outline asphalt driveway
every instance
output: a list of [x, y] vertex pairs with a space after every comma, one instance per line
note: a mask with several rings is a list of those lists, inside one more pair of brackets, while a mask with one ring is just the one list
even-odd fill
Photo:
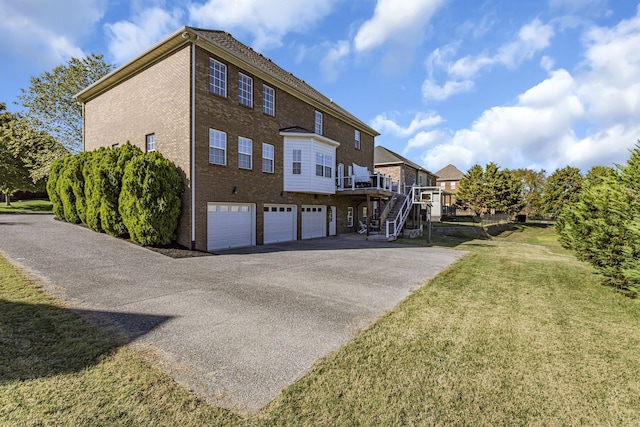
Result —
[[336, 350], [351, 339], [355, 333], [403, 300], [415, 289], [462, 256], [463, 252], [367, 241], [356, 235], [350, 235], [222, 252], [218, 255], [193, 258], [174, 259], [88, 229], [54, 220], [52, 215], [0, 215], [0, 250], [14, 262], [41, 277], [48, 291], [65, 300], [69, 307], [80, 310], [115, 326], [133, 346], [152, 347], [160, 362], [174, 378], [216, 405], [243, 412], [257, 411], [276, 397], [282, 390], [305, 374], [316, 360]]

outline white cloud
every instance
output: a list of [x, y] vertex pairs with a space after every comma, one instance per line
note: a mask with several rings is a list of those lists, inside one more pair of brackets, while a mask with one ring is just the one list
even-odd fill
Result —
[[[460, 129], [425, 142], [422, 160], [426, 167], [437, 170], [450, 162], [465, 170], [475, 163], [484, 164], [492, 160], [503, 167], [528, 167], [550, 171], [568, 165], [579, 167], [585, 171], [595, 165], [611, 166], [615, 163], [624, 163], [629, 155], [628, 150], [634, 146], [640, 135], [640, 52], [637, 48], [640, 44], [640, 8], [635, 17], [620, 22], [612, 27], [593, 27], [584, 34], [584, 59], [573, 75], [564, 69], [550, 71], [548, 78], [518, 96], [516, 104], [512, 106], [498, 106], [485, 110], [468, 129]], [[545, 69], [553, 67], [552, 60], [543, 58], [541, 64]], [[417, 135], [411, 146], [420, 145]]]
[[433, 113], [417, 113], [407, 127], [403, 127], [397, 123], [394, 119], [389, 117], [386, 113], [377, 116], [371, 121], [371, 126], [376, 129], [381, 133], [388, 133], [396, 137], [408, 137], [425, 128], [434, 126], [441, 123], [442, 119], [440, 116]]
[[207, 0], [204, 4], [190, 3], [188, 7], [189, 13], [189, 21], [199, 26], [223, 29], [233, 32], [239, 30], [251, 34], [254, 38], [253, 47], [257, 50], [280, 46], [282, 38], [289, 32], [302, 32], [307, 30], [330, 13], [336, 0]]
[[366, 51], [377, 47], [392, 39], [405, 41], [412, 38], [406, 34], [414, 34], [418, 31], [422, 31], [433, 15], [443, 4], [445, 0], [378, 0], [372, 18], [361, 25], [354, 39], [354, 46], [356, 51]]
[[448, 81], [440, 87], [433, 79], [429, 78], [423, 82], [422, 89], [422, 93], [424, 100], [428, 101], [431, 100], [441, 101], [447, 99], [452, 96], [459, 93], [468, 92], [473, 89], [474, 85], [473, 81], [468, 80], [458, 81]]
[[442, 131], [438, 130], [434, 130], [432, 131], [423, 131], [419, 132], [413, 137], [409, 140], [403, 152], [405, 154], [412, 149], [417, 148], [425, 148], [435, 144], [445, 139], [446, 135]]
[[321, 66], [326, 80], [331, 82], [336, 80], [338, 75], [339, 69], [344, 66], [345, 58], [351, 51], [350, 42], [342, 40], [337, 42], [329, 48], [326, 54], [321, 62]]
[[555, 33], [551, 25], [542, 23], [539, 19], [535, 19], [522, 27], [516, 39], [501, 46], [493, 56], [484, 55], [472, 56], [467, 56], [449, 65], [448, 70], [449, 75], [459, 79], [469, 79], [475, 77], [481, 69], [497, 64], [512, 68], [516, 67], [525, 60], [531, 58], [537, 53], [548, 47]]
[[110, 24], [106, 24], [105, 27], [109, 41], [108, 49], [115, 62], [119, 64], [127, 61], [140, 53], [179, 27], [182, 14], [180, 10], [176, 9], [170, 12], [160, 8], [155, 7], [141, 10], [133, 17], [131, 21], [125, 20]]
[[52, 0], [44, 2], [0, 0], [0, 14], [3, 18], [0, 22], [0, 26], [3, 36], [0, 40], [0, 50], [8, 49], [14, 54], [21, 54], [30, 60], [48, 66], [57, 65], [68, 60], [71, 56], [80, 57], [86, 55], [79, 46], [81, 39], [92, 31], [97, 22], [102, 18], [106, 8], [106, 0]]

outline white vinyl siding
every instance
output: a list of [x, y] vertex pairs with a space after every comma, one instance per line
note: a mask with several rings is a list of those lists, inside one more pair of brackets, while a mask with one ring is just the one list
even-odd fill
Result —
[[284, 191], [318, 194], [336, 194], [336, 184], [333, 178], [333, 170], [335, 169], [336, 149], [340, 143], [314, 134], [291, 134], [281, 133], [284, 137], [283, 163], [284, 167]]
[[209, 88], [210, 92], [221, 96], [226, 97], [227, 85], [227, 69], [226, 65], [220, 62], [210, 58], [209, 73]]
[[213, 164], [226, 165], [226, 133], [224, 132], [213, 129], [210, 129], [209, 134], [209, 162]]
[[252, 169], [252, 140], [247, 138], [242, 137], [238, 137], [238, 167], [242, 169]]

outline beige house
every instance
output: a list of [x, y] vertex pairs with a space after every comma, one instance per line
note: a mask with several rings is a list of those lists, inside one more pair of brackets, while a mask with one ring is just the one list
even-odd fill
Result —
[[372, 197], [387, 201], [393, 194], [391, 179], [373, 175], [375, 130], [308, 85], [267, 58], [239, 42], [226, 32], [183, 27], [76, 95], [84, 110], [84, 149], [88, 151], [104, 146], [113, 147], [128, 141], [146, 151], [157, 150], [176, 164], [184, 183], [182, 215], [177, 233], [177, 242], [188, 247], [210, 251], [228, 248], [320, 237], [358, 231], [358, 218], [365, 218]]

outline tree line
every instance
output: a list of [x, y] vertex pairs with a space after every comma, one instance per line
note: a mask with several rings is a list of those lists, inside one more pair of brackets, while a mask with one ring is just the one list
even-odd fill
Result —
[[544, 170], [537, 171], [529, 169], [502, 169], [494, 163], [489, 163], [484, 168], [477, 164], [471, 167], [460, 181], [459, 190], [456, 194], [456, 206], [463, 209], [467, 209], [478, 215], [494, 212], [501, 212], [513, 215], [523, 212], [529, 217], [545, 217], [551, 219], [557, 218], [563, 206], [567, 203], [575, 201], [582, 187], [583, 178], [578, 168], [568, 166], [554, 171], [549, 177]]

